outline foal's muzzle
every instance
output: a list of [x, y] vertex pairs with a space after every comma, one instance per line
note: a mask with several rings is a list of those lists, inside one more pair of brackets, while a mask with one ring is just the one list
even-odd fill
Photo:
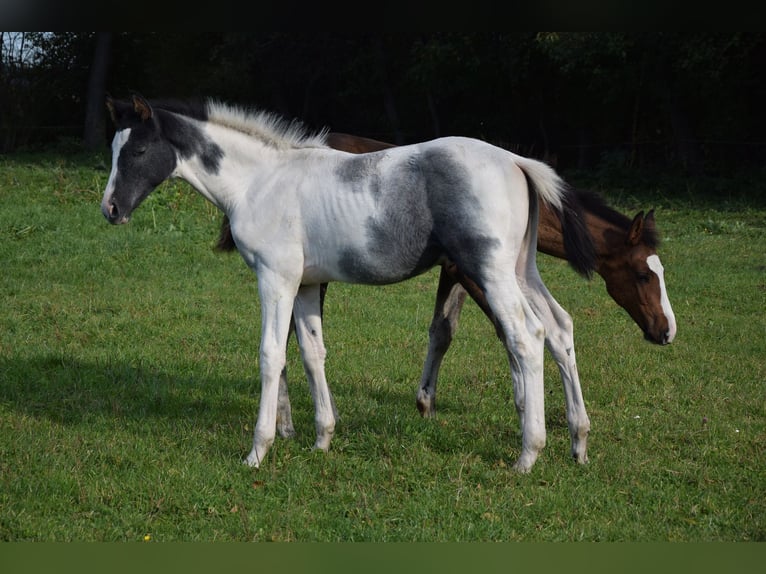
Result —
[[130, 218], [130, 214], [128, 213], [123, 214], [117, 205], [113, 200], [102, 203], [102, 212], [103, 214], [110, 224], [123, 224], [128, 222]]

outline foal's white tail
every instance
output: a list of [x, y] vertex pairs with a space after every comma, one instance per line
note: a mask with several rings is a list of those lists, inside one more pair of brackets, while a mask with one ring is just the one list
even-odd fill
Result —
[[531, 183], [539, 198], [553, 208], [555, 212], [559, 213], [564, 209], [563, 204], [563, 200], [566, 193], [567, 187], [563, 179], [548, 165], [540, 161], [513, 154], [511, 154], [514, 161], [525, 174], [527, 178]]
[[578, 273], [589, 278], [595, 269], [597, 257], [593, 240], [587, 228], [581, 206], [576, 195], [556, 172], [545, 163], [513, 154], [511, 154], [515, 163], [524, 173], [530, 186], [534, 191], [539, 199], [543, 201], [556, 213], [562, 228], [563, 241], [567, 260]]

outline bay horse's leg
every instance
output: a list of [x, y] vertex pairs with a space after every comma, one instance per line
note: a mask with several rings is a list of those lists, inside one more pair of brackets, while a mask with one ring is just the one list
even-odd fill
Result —
[[466, 292], [458, 282], [454, 274], [449, 273], [445, 265], [441, 270], [437, 291], [434, 312], [431, 324], [429, 328], [429, 345], [418, 389], [416, 403], [419, 411], [423, 417], [433, 417], [435, 413], [436, 388], [439, 371], [443, 358], [449, 347], [457, 327], [460, 312], [466, 296]]
[[[526, 268], [526, 257], [520, 256], [517, 272], [527, 298], [535, 314], [542, 322], [545, 329], [545, 343], [559, 369], [565, 394], [567, 419], [572, 445], [571, 454], [578, 463], [587, 463], [587, 440], [590, 428], [590, 422], [586, 411], [575, 359], [573, 325], [571, 317], [558, 303], [544, 285], [536, 265]], [[439, 367], [457, 328], [457, 321], [465, 296], [464, 290], [472, 297], [495, 327], [497, 336], [503, 341], [505, 337], [500, 329], [481, 289], [453, 264], [446, 264], [442, 269], [437, 296], [436, 306], [430, 331], [429, 348], [418, 395], [418, 407], [422, 414], [429, 416], [434, 412]], [[430, 405], [430, 411], [423, 408]]]
[[326, 350], [323, 342], [320, 306], [320, 285], [315, 285], [301, 286], [295, 299], [293, 312], [295, 321], [295, 331], [315, 408], [315, 415], [316, 439], [315, 448], [328, 451], [335, 427], [335, 406], [326, 380], [324, 367], [326, 355]]
[[275, 438], [278, 408], [279, 380], [286, 364], [286, 346], [290, 328], [290, 322], [297, 285], [289, 282], [275, 274], [264, 271], [258, 275], [258, 285], [261, 303], [262, 329], [259, 356], [259, 363], [261, 379], [261, 392], [258, 417], [256, 422], [252, 448], [244, 462], [250, 466], [259, 467]]
[[590, 422], [586, 411], [576, 363], [574, 344], [573, 325], [571, 317], [556, 301], [543, 283], [536, 266], [530, 266], [520, 277], [527, 298], [535, 313], [542, 322], [545, 329], [546, 346], [557, 364], [561, 377], [565, 395], [567, 421], [571, 439], [571, 454], [577, 462], [583, 464], [587, 462], [587, 441], [590, 428]]
[[504, 336], [496, 323], [495, 317], [487, 302], [483, 292], [473, 281], [462, 273], [454, 263], [449, 262], [443, 265], [441, 270], [433, 317], [429, 330], [429, 346], [421, 377], [417, 395], [417, 408], [424, 417], [433, 417], [436, 409], [436, 390], [440, 366], [457, 329], [459, 316], [467, 294], [471, 296], [495, 327], [496, 333], [502, 343]]

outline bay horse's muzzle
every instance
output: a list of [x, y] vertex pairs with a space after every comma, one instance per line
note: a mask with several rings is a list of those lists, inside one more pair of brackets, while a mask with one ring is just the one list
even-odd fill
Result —
[[654, 334], [649, 332], [648, 330], [644, 331], [644, 337], [646, 340], [656, 344], [663, 345], [670, 344], [671, 340], [670, 329], [666, 329]]

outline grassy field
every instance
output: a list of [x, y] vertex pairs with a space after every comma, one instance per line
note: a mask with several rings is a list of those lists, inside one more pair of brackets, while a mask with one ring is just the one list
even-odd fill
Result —
[[341, 416], [329, 454], [313, 452], [313, 410], [294, 341], [289, 351], [293, 413], [298, 435], [293, 441], [278, 440], [259, 471], [240, 464], [250, 447], [259, 394], [257, 354], [260, 325], [256, 279], [237, 255], [213, 252], [220, 214], [182, 183], [167, 183], [144, 203], [128, 226], [109, 227], [98, 210], [109, 167], [109, 157], [58, 158], [44, 155], [0, 158], [0, 541], [766, 541], [766, 206], [746, 199], [748, 189], [721, 188], [719, 195], [648, 182], [630, 190], [607, 186], [601, 191], [626, 214], [656, 206], [669, 294], [679, 323], [676, 341], [664, 349], [644, 342], [636, 325], [607, 295], [600, 278], [584, 282], [562, 262], [541, 255], [539, 265], [550, 290], [574, 317], [580, 374], [592, 426], [587, 467], [571, 462], [561, 386], [553, 361], [546, 362], [546, 409], [548, 444], [530, 475], [519, 475], [510, 470], [521, 444], [507, 360], [491, 328], [474, 304], [466, 304], [459, 331], [441, 372], [437, 418], [423, 421], [415, 409], [415, 390], [424, 358], [437, 272], [388, 287], [331, 285], [326, 306], [327, 373]]

